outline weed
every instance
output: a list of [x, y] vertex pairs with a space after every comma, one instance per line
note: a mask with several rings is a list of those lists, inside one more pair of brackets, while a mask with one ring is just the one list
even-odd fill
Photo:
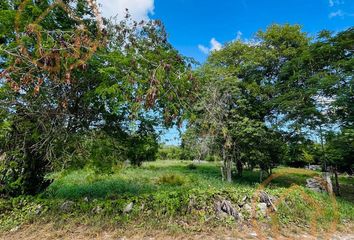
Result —
[[183, 175], [175, 174], [170, 173], [172, 174], [167, 174], [160, 177], [157, 182], [159, 184], [166, 184], [179, 186], [184, 185], [187, 181], [186, 182], [186, 177], [181, 176]]

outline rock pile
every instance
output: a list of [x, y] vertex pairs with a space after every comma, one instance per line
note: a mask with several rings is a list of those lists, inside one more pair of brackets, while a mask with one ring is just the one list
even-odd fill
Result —
[[305, 168], [311, 170], [315, 171], [320, 170], [322, 169], [321, 165], [307, 165], [309, 166], [305, 166]]
[[[253, 212], [251, 200], [246, 195], [238, 204], [234, 204], [230, 201], [225, 199], [219, 199], [215, 201], [215, 212], [218, 217], [225, 217], [230, 216], [237, 220], [244, 220], [244, 214], [250, 217], [254, 214], [251, 212]], [[255, 207], [255, 212], [257, 217], [264, 217], [267, 215], [268, 209], [271, 211], [276, 211], [276, 208], [273, 202], [275, 202], [276, 198], [270, 195], [263, 191], [259, 192], [258, 200], [259, 200]]]
[[68, 212], [72, 211], [73, 208], [75, 204], [73, 201], [66, 201], [60, 206], [60, 210], [63, 212]]
[[308, 179], [305, 181], [307, 182], [306, 187], [307, 187], [314, 191], [321, 192], [333, 193], [333, 189], [331, 180], [330, 175], [330, 173], [326, 172], [325, 172], [322, 177], [316, 177]]
[[223, 200], [215, 202], [215, 207], [216, 213], [219, 217], [225, 215], [229, 215], [235, 218], [236, 220], [240, 218], [239, 209], [238, 207], [234, 206], [233, 205], [230, 201], [226, 200]]

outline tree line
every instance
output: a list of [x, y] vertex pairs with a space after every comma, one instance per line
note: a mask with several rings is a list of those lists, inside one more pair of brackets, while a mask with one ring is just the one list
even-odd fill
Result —
[[186, 150], [195, 153], [196, 145], [200, 149], [199, 153], [219, 156], [224, 161], [223, 174], [227, 182], [232, 180], [232, 166], [236, 166], [237, 175], [242, 175], [244, 165], [252, 169], [258, 165], [265, 175], [269, 175], [274, 167], [280, 164], [285, 164], [299, 167], [311, 163], [323, 164], [323, 170], [332, 170], [335, 174], [339, 171], [353, 174], [354, 140], [354, 95], [353, 91], [354, 43], [354, 27], [334, 34], [325, 30], [312, 37], [303, 31], [299, 25], [283, 25], [273, 24], [264, 31], [259, 31], [253, 40], [249, 41], [236, 40], [227, 44], [219, 51], [213, 51], [206, 62], [194, 72], [202, 85], [192, 110], [194, 114], [187, 130], [183, 137], [183, 144]]
[[128, 13], [122, 21], [97, 18], [97, 7], [86, 0], [67, 0], [48, 11], [53, 2], [49, 0], [41, 1], [18, 1], [4, 0], [0, 5], [0, 195], [13, 196], [24, 194], [35, 194], [46, 188], [50, 182], [44, 178], [50, 172], [73, 168], [80, 168], [88, 165], [93, 168], [109, 170], [127, 160], [139, 167], [143, 161], [155, 160], [159, 145], [159, 128], [177, 126], [187, 123], [187, 129], [182, 137], [182, 148], [183, 158], [190, 159], [214, 158], [223, 160], [222, 174], [227, 181], [232, 181], [234, 166], [238, 175], [242, 175], [242, 169], [260, 167], [262, 173], [268, 175], [277, 164], [300, 166], [304, 163], [318, 162], [327, 169], [330, 165], [334, 172], [345, 171], [352, 173], [354, 138], [353, 69], [354, 27], [335, 34], [324, 30], [315, 37], [310, 37], [297, 25], [271, 25], [264, 31], [259, 31], [252, 41], [234, 41], [227, 44], [219, 51], [212, 52], [205, 64], [199, 65], [192, 59], [181, 55], [169, 42], [163, 23], [157, 20], [135, 22]]

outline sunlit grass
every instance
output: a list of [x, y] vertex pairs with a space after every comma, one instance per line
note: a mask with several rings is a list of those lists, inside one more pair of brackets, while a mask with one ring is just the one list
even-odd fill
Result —
[[[60, 225], [68, 221], [72, 223], [83, 223], [91, 225], [102, 224], [127, 224], [131, 221], [143, 220], [145, 224], [160, 224], [160, 219], [165, 219], [184, 218], [204, 222], [214, 214], [214, 199], [223, 198], [238, 204], [244, 197], [252, 198], [256, 190], [261, 187], [258, 170], [251, 171], [245, 170], [242, 177], [235, 177], [232, 183], [222, 182], [220, 170], [220, 163], [214, 162], [193, 163], [193, 168], [190, 161], [158, 161], [144, 163], [142, 167], [138, 168], [126, 166], [109, 173], [96, 171], [88, 168], [57, 173], [50, 176], [54, 181], [43, 194], [32, 198], [28, 198], [24, 204], [22, 198], [0, 202], [0, 210], [7, 211], [5, 215], [0, 215], [0, 221], [6, 230], [22, 222], [31, 221], [37, 218], [34, 213], [38, 205], [45, 205], [48, 212], [45, 219], [58, 219]], [[307, 227], [311, 218], [316, 211], [322, 213], [316, 220], [326, 229], [338, 215], [339, 221], [354, 221], [354, 203], [349, 199], [342, 196], [335, 199], [335, 206], [327, 194], [314, 192], [305, 187], [306, 179], [321, 174], [310, 170], [280, 167], [273, 170], [276, 177], [265, 188], [268, 193], [282, 200], [278, 204], [277, 218], [281, 226], [292, 224]], [[60, 211], [60, 206], [67, 200], [75, 202], [75, 207], [70, 214]], [[123, 210], [130, 201], [137, 204], [132, 214], [128, 215], [123, 214]], [[190, 214], [187, 208], [192, 198], [197, 210]], [[105, 210], [99, 214], [95, 214], [91, 211], [98, 206]], [[352, 187], [350, 179], [339, 179], [348, 186]], [[295, 189], [287, 193], [288, 189]], [[140, 209], [144, 206], [144, 211]]]

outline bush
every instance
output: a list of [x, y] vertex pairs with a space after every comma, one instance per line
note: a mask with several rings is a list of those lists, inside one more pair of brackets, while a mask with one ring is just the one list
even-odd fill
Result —
[[71, 136], [70, 140], [65, 145], [64, 153], [62, 158], [58, 159], [55, 169], [58, 170], [70, 168], [80, 169], [87, 166], [100, 171], [111, 171], [115, 168], [121, 167], [122, 163], [128, 160], [130, 161], [132, 165], [140, 166], [143, 161], [152, 161], [156, 160], [156, 155], [158, 147], [157, 136], [152, 129], [140, 126], [138, 131], [132, 133], [128, 133], [121, 130], [114, 130], [110, 129], [91, 131], [85, 134], [78, 134]]
[[221, 161], [221, 158], [217, 155], [209, 155], [209, 154], [205, 157], [205, 161], [211, 162], [220, 161]]
[[188, 165], [187, 164], [187, 168], [190, 170], [196, 170], [197, 168], [198, 167], [194, 164], [192, 163]]
[[157, 183], [160, 184], [176, 185], [180, 186], [185, 184], [186, 182], [186, 178], [180, 175], [174, 174], [167, 174], [162, 176], [158, 179]]
[[62, 157], [56, 161], [55, 168], [58, 170], [63, 168], [68, 169], [68, 168], [79, 169], [87, 166], [100, 171], [111, 171], [113, 166], [116, 166], [123, 162], [127, 159], [127, 147], [121, 139], [125, 139], [123, 137], [119, 138], [108, 134], [104, 131], [92, 131], [85, 134], [77, 135], [72, 136], [65, 146], [65, 152]]
[[32, 112], [24, 111], [17, 111], [17, 115], [7, 122], [1, 121], [0, 126], [0, 195], [11, 196], [18, 196], [22, 194], [35, 194], [41, 191], [47, 187], [49, 183], [44, 178], [45, 174], [49, 171], [49, 167], [53, 148], [49, 142], [56, 138], [55, 133], [48, 134], [47, 129], [52, 129], [48, 122], [38, 117], [33, 117]]
[[180, 147], [175, 146], [171, 146], [161, 145], [158, 151], [157, 155], [157, 159], [162, 160], [177, 160], [181, 159], [182, 151], [180, 148]]
[[132, 165], [137, 166], [141, 166], [143, 161], [155, 161], [157, 156], [158, 148], [158, 140], [157, 142], [158, 137], [151, 125], [146, 125], [142, 124], [137, 132], [131, 135], [129, 139], [128, 159], [129, 159]]

